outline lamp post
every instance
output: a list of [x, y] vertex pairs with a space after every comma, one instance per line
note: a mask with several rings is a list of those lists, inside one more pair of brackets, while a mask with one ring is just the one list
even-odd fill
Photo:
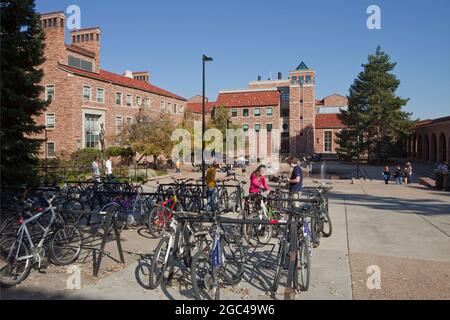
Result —
[[359, 122], [358, 120], [357, 127], [357, 177], [356, 177], [359, 181], [360, 177], [360, 129]]
[[202, 192], [204, 196], [205, 194], [206, 180], [206, 173], [205, 154], [204, 156], [205, 148], [205, 142], [204, 137], [206, 129], [206, 125], [205, 114], [206, 113], [205, 106], [206, 101], [205, 100], [205, 70], [206, 62], [210, 62], [214, 59], [203, 54], [202, 59], [203, 67], [202, 88]]

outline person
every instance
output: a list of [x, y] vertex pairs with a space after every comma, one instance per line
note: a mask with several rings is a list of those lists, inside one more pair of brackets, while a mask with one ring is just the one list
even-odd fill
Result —
[[260, 191], [269, 191], [271, 190], [269, 186], [268, 187], [264, 174], [265, 169], [266, 171], [266, 167], [265, 165], [261, 165], [251, 174], [250, 179], [250, 184], [249, 193], [252, 194], [258, 194], [262, 192]]
[[411, 184], [412, 182], [413, 168], [411, 163], [409, 162], [405, 165], [407, 166], [408, 180], [408, 184]]
[[98, 157], [96, 157], [92, 163], [92, 168], [93, 180], [99, 182], [100, 178], [100, 173], [99, 164], [100, 158]]
[[107, 157], [107, 159], [105, 165], [106, 176], [108, 180], [112, 180], [113, 179], [113, 175], [112, 162], [110, 157]]
[[383, 174], [383, 178], [385, 182], [386, 186], [388, 184], [390, 179], [391, 175], [390, 171], [389, 166], [385, 166]]
[[[292, 157], [288, 159], [288, 162], [290, 166], [293, 170], [290, 178], [289, 185], [289, 191], [291, 196], [293, 200], [299, 200], [301, 196], [301, 194], [303, 190], [303, 174], [302, 169], [297, 158], [293, 157]], [[294, 201], [293, 204], [294, 207], [300, 207], [301, 203], [298, 201]]]
[[205, 180], [206, 180], [207, 194], [207, 206], [210, 211], [214, 212], [215, 208], [215, 198], [217, 191], [217, 184], [218, 180], [216, 178], [217, 170], [218, 166], [216, 162], [217, 161], [214, 161], [211, 167], [207, 169]]
[[402, 170], [400, 165], [397, 165], [396, 169], [393, 176], [396, 181], [397, 186], [398, 185], [402, 185], [403, 179], [403, 175]]
[[175, 162], [176, 168], [176, 173], [179, 173], [177, 174], [181, 173], [181, 164], [180, 159], [177, 159], [176, 164]]
[[403, 170], [403, 183], [407, 185], [408, 183], [409, 185], [409, 170], [407, 165], [406, 164]]

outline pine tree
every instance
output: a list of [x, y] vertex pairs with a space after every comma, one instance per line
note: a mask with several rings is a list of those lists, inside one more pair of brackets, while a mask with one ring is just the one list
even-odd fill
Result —
[[43, 89], [39, 84], [43, 76], [43, 72], [38, 67], [44, 62], [43, 51], [44, 47], [43, 43], [44, 35], [41, 29], [39, 17], [35, 11], [35, 5], [34, 0], [2, 0], [1, 5], [1, 138], [1, 185], [12, 185], [27, 184], [33, 181], [35, 177], [39, 149], [42, 141], [35, 138], [36, 134], [42, 132], [43, 127], [36, 124], [34, 118], [40, 115], [45, 109], [48, 103], [38, 98]]
[[374, 55], [369, 55], [367, 63], [363, 65], [363, 70], [350, 88], [348, 97], [349, 103], [349, 109], [338, 116], [347, 128], [338, 134], [339, 154], [342, 158], [351, 159], [357, 155], [359, 134], [359, 155], [366, 155], [369, 161], [375, 160], [379, 162], [391, 156], [400, 156], [402, 150], [399, 150], [398, 142], [408, 130], [412, 123], [409, 119], [410, 114], [400, 109], [407, 104], [408, 99], [399, 98], [396, 94], [400, 82], [392, 72], [395, 68], [396, 63], [391, 63], [389, 55], [382, 51], [378, 46]]

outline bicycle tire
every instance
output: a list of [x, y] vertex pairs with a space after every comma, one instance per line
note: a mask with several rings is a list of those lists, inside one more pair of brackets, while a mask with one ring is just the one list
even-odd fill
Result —
[[[250, 246], [255, 248], [265, 246], [270, 242], [272, 238], [273, 230], [272, 225], [245, 224], [242, 228], [243, 236], [246, 241]], [[254, 217], [259, 213], [253, 213], [245, 212], [243, 216], [244, 220], [248, 219], [253, 220], [257, 220], [261, 217]], [[264, 232], [265, 236], [261, 237], [259, 233]]]
[[277, 269], [275, 274], [274, 281], [272, 285], [271, 290], [273, 293], [277, 293], [282, 274], [284, 271], [286, 267], [286, 261], [287, 257], [288, 247], [287, 241], [283, 241], [283, 242], [284, 243], [280, 244], [279, 251], [277, 257]]
[[[199, 250], [194, 256], [192, 260], [191, 269], [191, 277], [193, 292], [196, 300], [220, 300], [220, 286], [218, 282], [217, 268], [212, 269], [211, 261], [210, 257], [205, 253]], [[202, 264], [206, 265], [202, 268], [196, 268]]]
[[309, 252], [310, 248], [309, 247], [310, 245], [309, 240], [304, 238], [301, 242], [299, 246], [298, 253], [296, 260], [296, 267], [294, 273], [294, 288], [299, 290], [305, 292], [309, 290], [310, 281], [311, 261], [311, 256]]
[[167, 222], [165, 221], [161, 221], [161, 220], [160, 216], [163, 215], [170, 214], [170, 210], [168, 208], [164, 207], [154, 207], [150, 212], [148, 216], [147, 225], [148, 232], [149, 232], [152, 237], [156, 239], [162, 237], [163, 233], [167, 226]]
[[[164, 277], [164, 273], [166, 270], [168, 265], [168, 261], [170, 258], [170, 236], [163, 236], [160, 240], [157, 247], [156, 246], [155, 253], [151, 265], [149, 275], [149, 287], [152, 289], [156, 289], [161, 283]], [[160, 262], [160, 258], [164, 258], [161, 260]]]
[[238, 284], [242, 280], [244, 273], [245, 269], [244, 262], [245, 255], [243, 247], [241, 243], [237, 237], [233, 237], [232, 242], [224, 238], [221, 242], [223, 259], [222, 266], [220, 272], [220, 274], [223, 279], [225, 284], [233, 286]]
[[[8, 261], [8, 256], [10, 253], [15, 257], [17, 250], [15, 247], [19, 248], [18, 250], [23, 250], [23, 254], [19, 252], [19, 256], [29, 256], [30, 251], [26, 243], [22, 241], [19, 243], [17, 243], [16, 238], [10, 237], [12, 238], [6, 238], [0, 241], [0, 286], [6, 288], [15, 286], [21, 283], [28, 277], [31, 270], [32, 264], [31, 258], [26, 259], [21, 272], [18, 275], [11, 278], [11, 264], [14, 269], [17, 267], [17, 261]], [[16, 250], [14, 253], [12, 250]]]
[[[325, 213], [326, 219], [322, 224], [322, 235], [326, 238], [332, 237], [331, 236], [333, 231], [332, 222], [328, 211], [326, 212]], [[328, 226], [328, 229], [326, 230], [325, 226]]]
[[50, 258], [53, 263], [60, 266], [68, 265], [76, 261], [80, 255], [82, 246], [83, 238], [81, 233], [77, 226], [73, 224], [65, 224], [63, 227], [55, 231], [53, 236], [51, 239], [49, 247], [50, 251]]

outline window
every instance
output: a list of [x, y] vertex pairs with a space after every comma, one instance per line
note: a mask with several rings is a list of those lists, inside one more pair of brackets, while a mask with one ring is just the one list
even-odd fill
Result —
[[101, 117], [100, 115], [92, 114], [85, 114], [85, 121], [84, 125], [85, 129], [85, 148], [98, 148], [99, 146], [99, 138], [101, 129], [100, 126], [100, 121]]
[[173, 113], [177, 113], [177, 105], [175, 104], [173, 104]]
[[248, 117], [249, 115], [249, 109], [243, 109], [243, 117]]
[[91, 100], [91, 87], [89, 86], [83, 86], [83, 99], [89, 101]]
[[105, 101], [104, 90], [105, 89], [97, 88], [97, 93], [96, 98], [97, 96], [97, 102], [102, 103], [106, 102]]
[[[93, 70], [93, 66], [92, 62], [69, 55], [68, 58], [68, 65], [83, 70], [92, 72]], [[77, 38], [77, 42], [80, 42], [80, 39]]]
[[151, 106], [150, 102], [150, 98], [145, 98], [145, 106], [146, 108], [150, 108]]
[[266, 129], [269, 133], [270, 132], [273, 130], [273, 124], [268, 124], [266, 125]]
[[53, 85], [47, 85], [45, 88], [45, 93], [46, 99], [47, 101], [51, 101], [55, 100], [55, 86]]
[[327, 152], [332, 152], [332, 131], [324, 131], [324, 151]]
[[126, 122], [127, 126], [131, 126], [133, 122], [133, 119], [131, 117], [127, 117]]
[[47, 156], [48, 157], [50, 158], [55, 157], [56, 153], [55, 152], [55, 143], [53, 142], [47, 142], [46, 146], [46, 150]]
[[48, 113], [50, 114], [46, 114], [45, 122], [47, 130], [48, 129], [54, 129], [55, 127], [55, 114], [51, 113], [52, 114]]
[[249, 130], [249, 125], [247, 124], [243, 124], [243, 129], [245, 132]]
[[138, 96], [136, 98], [136, 105], [137, 107], [141, 107], [142, 105], [142, 98]]
[[132, 96], [131, 94], [127, 94], [126, 105], [130, 107], [132, 106]]
[[117, 116], [116, 118], [115, 125], [116, 129], [116, 133], [119, 133], [121, 131], [122, 127], [122, 118], [121, 116]]
[[254, 126], [256, 132], [260, 132], [261, 128], [261, 125], [259, 124], [255, 124], [255, 128]]
[[266, 114], [268, 117], [272, 117], [273, 115], [273, 108], [267, 108], [266, 110]]
[[183, 105], [179, 105], [179, 113], [181, 113], [182, 114], [184, 110], [184, 109]]
[[116, 94], [116, 105], [122, 105], [122, 93], [118, 92]]
[[174, 111], [172, 110], [172, 106], [171, 103], [167, 103], [167, 110], [170, 112]]
[[259, 108], [255, 108], [254, 111], [254, 116], [258, 116], [257, 117], [261, 116], [261, 109]]
[[298, 80], [297, 76], [293, 76], [291, 79], [291, 83], [294, 84], [298, 84]]
[[308, 84], [312, 83], [312, 77], [309, 75], [307, 75], [306, 78], [306, 84]]
[[231, 117], [237, 117], [238, 115], [238, 110], [236, 109], [232, 109], [231, 112]]
[[304, 76], [300, 76], [302, 77], [299, 77], [299, 80], [300, 84], [304, 84]]
[[166, 106], [165, 108], [165, 103], [166, 102], [162, 101], [160, 103], [160, 108], [161, 110], [165, 110]]

